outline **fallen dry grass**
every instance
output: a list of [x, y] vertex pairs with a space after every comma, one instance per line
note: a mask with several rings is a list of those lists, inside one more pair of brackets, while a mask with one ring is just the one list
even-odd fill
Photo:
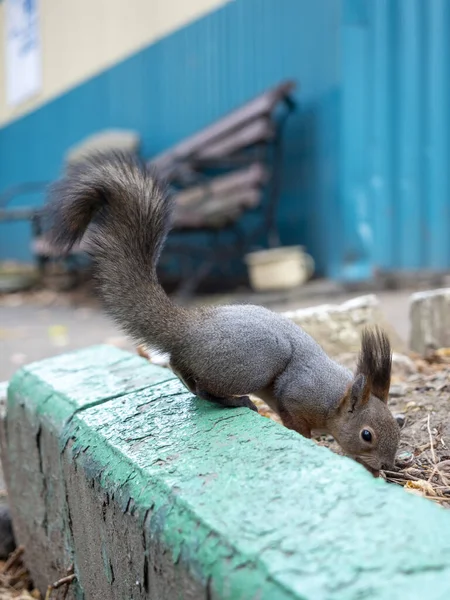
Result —
[[38, 590], [34, 589], [28, 572], [22, 561], [24, 551], [23, 547], [18, 547], [10, 556], [6, 561], [0, 561], [0, 600], [41, 600], [41, 596]]
[[72, 567], [68, 569], [66, 573], [62, 578], [48, 586], [45, 596], [43, 598], [38, 590], [34, 588], [29, 574], [23, 562], [23, 556], [25, 550], [23, 546], [19, 546], [9, 557], [6, 561], [0, 561], [0, 600], [65, 600], [71, 583], [75, 578]]

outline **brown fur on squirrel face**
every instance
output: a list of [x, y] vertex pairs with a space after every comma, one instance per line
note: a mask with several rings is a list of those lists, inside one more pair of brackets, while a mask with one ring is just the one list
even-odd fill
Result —
[[173, 200], [152, 172], [135, 157], [119, 153], [98, 154], [79, 164], [69, 167], [64, 177], [51, 188], [46, 212], [51, 224], [48, 236], [57, 247], [67, 251], [86, 233], [87, 249], [93, 261], [95, 278], [104, 307], [124, 331], [138, 343], [170, 355], [170, 366], [188, 389], [201, 398], [226, 407], [246, 407], [257, 411], [248, 394], [258, 395], [278, 413], [286, 426], [309, 438], [313, 429], [320, 429], [333, 435], [345, 451], [374, 472], [392, 464], [399, 441], [399, 429], [386, 404], [390, 377], [390, 347], [386, 336], [380, 331], [364, 334], [356, 379], [350, 371], [329, 358], [318, 344], [303, 330], [285, 317], [259, 306], [237, 305], [186, 309], [173, 303], [158, 283], [156, 265], [170, 226]]

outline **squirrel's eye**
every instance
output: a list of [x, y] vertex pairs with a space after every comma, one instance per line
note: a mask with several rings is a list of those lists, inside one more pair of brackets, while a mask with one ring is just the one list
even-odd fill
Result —
[[366, 442], [371, 442], [372, 440], [372, 435], [370, 431], [366, 429], [365, 429], [361, 431], [361, 438]]

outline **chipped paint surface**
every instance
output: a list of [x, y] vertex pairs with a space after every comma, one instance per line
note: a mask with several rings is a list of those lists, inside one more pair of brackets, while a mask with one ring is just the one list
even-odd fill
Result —
[[[19, 464], [28, 448], [19, 427], [40, 428], [38, 469], [46, 483], [34, 490], [41, 503], [18, 502], [19, 538], [34, 533], [46, 552], [55, 554], [62, 540], [47, 544], [55, 523], [67, 531], [63, 539], [68, 558], [73, 558], [79, 579], [78, 597], [133, 598], [183, 598], [284, 600], [291, 599], [390, 599], [409, 597], [450, 598], [450, 537], [441, 534], [450, 527], [450, 513], [374, 478], [353, 461], [343, 459], [288, 430], [245, 409], [225, 409], [200, 400], [187, 393], [171, 373], [118, 350], [99, 348], [49, 360], [21, 371], [11, 385], [8, 402], [7, 434], [10, 468], [26, 469]], [[7, 476], [13, 500], [25, 491], [22, 478]], [[36, 519], [36, 511], [42, 503], [47, 519]], [[56, 441], [59, 455], [46, 457]], [[63, 490], [52, 488], [55, 479], [62, 482]]]

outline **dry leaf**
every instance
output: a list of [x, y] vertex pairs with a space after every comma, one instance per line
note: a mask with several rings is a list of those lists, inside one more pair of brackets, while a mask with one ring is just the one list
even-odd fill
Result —
[[416, 481], [408, 480], [404, 487], [409, 491], [415, 492], [419, 492], [424, 495], [430, 495], [435, 496], [435, 491], [432, 485], [428, 482], [424, 480], [420, 480]]
[[63, 325], [53, 325], [48, 328], [48, 334], [49, 338], [54, 345], [60, 347], [68, 346], [69, 340], [67, 327]]

